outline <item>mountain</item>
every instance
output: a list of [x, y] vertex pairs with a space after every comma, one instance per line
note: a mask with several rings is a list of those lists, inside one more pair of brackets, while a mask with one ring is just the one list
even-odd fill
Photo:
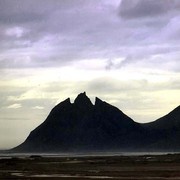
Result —
[[173, 110], [171, 112], [155, 121], [149, 123], [143, 124], [147, 127], [155, 129], [160, 129], [165, 130], [175, 128], [173, 129], [178, 129], [176, 128], [180, 129], [180, 106], [177, 107]]
[[147, 123], [143, 125], [147, 130], [148, 131], [150, 132], [149, 135], [151, 138], [151, 140], [148, 146], [147, 147], [151, 149], [158, 149], [163, 151], [164, 150], [175, 151], [180, 150], [180, 106], [179, 106], [166, 115], [153, 122]]
[[71, 103], [69, 98], [54, 107], [50, 113], [47, 118], [42, 124], [32, 131], [24, 143], [13, 149], [13, 151], [45, 152], [48, 151], [56, 152], [73, 151], [83, 151], [106, 150], [120, 150], [135, 149], [137, 145], [139, 146], [144, 143], [141, 142], [141, 137], [144, 132], [144, 128], [139, 124], [135, 122], [121, 111], [117, 108], [97, 98], [96, 98], [94, 106], [91, 102], [84, 91], [84, 93], [79, 94], [73, 103]]
[[10, 151], [16, 152], [70, 152], [101, 151], [175, 151], [180, 150], [180, 106], [165, 116], [151, 123], [141, 124], [134, 121], [117, 108], [103, 101], [96, 97], [94, 106], [86, 94], [85, 92], [78, 95], [73, 104], [71, 103], [69, 98], [60, 103], [54, 107], [44, 122], [32, 131], [24, 142]]

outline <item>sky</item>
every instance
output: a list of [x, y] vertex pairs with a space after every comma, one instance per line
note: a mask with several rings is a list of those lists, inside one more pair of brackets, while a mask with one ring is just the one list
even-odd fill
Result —
[[45, 120], [51, 109], [58, 103], [70, 97], [72, 103], [78, 94], [85, 91], [92, 101], [97, 97], [117, 107], [137, 122], [143, 123], [153, 121], [168, 113], [180, 104], [180, 0], [81, 0], [0, 0], [0, 149], [4, 149], [11, 148], [23, 142], [32, 130]]

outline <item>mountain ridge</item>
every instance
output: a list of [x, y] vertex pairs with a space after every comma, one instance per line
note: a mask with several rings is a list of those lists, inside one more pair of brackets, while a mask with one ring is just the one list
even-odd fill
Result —
[[158, 126], [164, 126], [166, 128], [170, 127], [168, 126], [180, 125], [180, 119], [176, 118], [177, 117], [180, 115], [180, 106], [178, 106], [175, 108], [167, 114], [163, 116], [152, 122], [146, 123], [144, 124], [147, 126], [151, 126], [153, 125], [154, 126], [155, 124], [156, 128], [162, 128]]
[[[173, 126], [168, 126], [164, 131], [164, 122], [168, 122], [175, 117], [174, 121], [180, 122], [180, 113], [180, 106], [165, 116], [156, 121], [151, 123], [141, 124], [136, 122], [116, 107], [111, 105], [97, 97], [95, 99], [95, 104], [92, 104], [91, 100], [87, 97], [85, 92], [79, 94], [72, 104], [70, 101], [70, 97], [58, 104], [53, 108], [44, 122], [34, 129], [23, 143], [11, 150], [17, 152], [70, 152], [93, 151], [110, 151], [114, 150], [121, 151], [142, 151], [155, 150], [153, 151], [164, 150], [173, 151], [180, 148], [180, 142], [176, 139], [180, 137], [180, 124], [179, 122], [176, 130]], [[156, 129], [157, 123], [159, 124]], [[169, 141], [167, 146], [167, 140]]]

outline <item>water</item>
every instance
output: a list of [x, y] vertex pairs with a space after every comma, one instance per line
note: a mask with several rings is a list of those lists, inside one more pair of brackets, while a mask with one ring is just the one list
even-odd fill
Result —
[[0, 159], [8, 159], [12, 157], [26, 158], [27, 157], [34, 156], [51, 157], [94, 157], [98, 156], [102, 157], [107, 156], [135, 156], [152, 155], [162, 155], [175, 154], [179, 154], [180, 152], [93, 152], [95, 153], [90, 152], [87, 152], [83, 153], [0, 153]]

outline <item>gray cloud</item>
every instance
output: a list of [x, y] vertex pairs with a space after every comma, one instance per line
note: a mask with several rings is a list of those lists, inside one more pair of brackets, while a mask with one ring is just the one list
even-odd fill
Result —
[[173, 3], [174, 5], [175, 1], [167, 0], [161, 0], [155, 1], [157, 0], [145, 0], [147, 1], [141, 0], [122, 0], [119, 11], [121, 16], [125, 18], [140, 18], [156, 16], [162, 15], [169, 12], [173, 7]]
[[0, 17], [0, 22], [5, 24], [9, 24], [13, 25], [14, 23], [14, 25], [19, 24], [31, 22], [35, 21], [39, 21], [43, 19], [43, 16], [39, 14], [28, 13], [26, 12], [27, 13], [23, 12], [24, 13], [20, 12], [22, 13], [17, 14], [19, 13], [12, 14], [8, 15], [10, 14], [4, 14], [4, 17], [2, 14]]
[[[175, 44], [179, 43], [178, 27], [177, 23], [179, 19], [178, 12], [174, 13], [165, 13], [168, 12], [175, 12], [178, 8], [178, 1], [161, 0], [159, 1], [152, 0], [144, 1], [140, 0], [134, 1], [122, 1], [120, 5], [116, 2], [108, 4], [108, 1], [83, 1], [79, 0], [75, 2], [70, 0], [66, 1], [48, 0], [28, 1], [17, 0], [13, 1], [7, 0], [2, 0], [0, 8], [0, 24], [1, 28], [0, 33], [1, 40], [0, 45], [1, 49], [0, 64], [0, 68], [52, 67], [62, 66], [70, 62], [89, 58], [89, 60], [96, 58], [107, 59], [122, 58], [126, 59], [127, 64], [136, 62], [134, 57], [149, 57], [149, 54], [146, 54], [147, 47], [157, 44], [169, 44], [168, 52], [172, 53]], [[25, 32], [22, 37], [8, 36], [5, 32], [9, 29], [16, 27], [22, 28]], [[127, 17], [136, 19], [136, 21], [129, 21], [126, 19], [121, 19], [118, 14], [118, 9], [122, 17]], [[150, 18], [147, 20], [142, 20], [141, 16]], [[138, 47], [141, 50], [137, 51]], [[143, 61], [148, 61], [144, 58]]]

